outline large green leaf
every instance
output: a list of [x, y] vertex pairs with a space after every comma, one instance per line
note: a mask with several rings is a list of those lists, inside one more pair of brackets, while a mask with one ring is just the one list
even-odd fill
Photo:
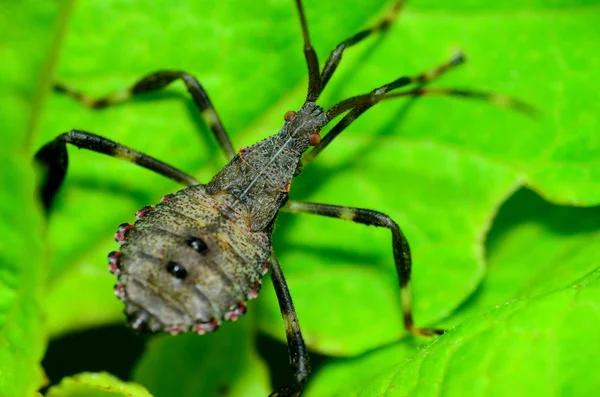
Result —
[[139, 385], [123, 382], [109, 374], [103, 373], [83, 373], [75, 376], [63, 379], [59, 385], [54, 386], [47, 391], [47, 397], [152, 397], [149, 392]]
[[[368, 60], [358, 71], [348, 68], [336, 83], [344, 93], [365, 91], [380, 81], [389, 81], [402, 70], [412, 73], [425, 69], [460, 45], [473, 62], [444, 79], [444, 86], [481, 88], [518, 95], [537, 105], [544, 114], [536, 121], [482, 104], [462, 102], [448, 98], [422, 98], [412, 106], [404, 104], [383, 104], [361, 119], [338, 143], [299, 178], [295, 186], [302, 199], [379, 209], [394, 217], [405, 231], [415, 254], [414, 280], [416, 319], [419, 324], [428, 324], [449, 314], [477, 285], [484, 272], [483, 239], [498, 206], [517, 188], [525, 184], [556, 202], [597, 203], [600, 191], [597, 181], [599, 147], [596, 111], [579, 98], [594, 98], [588, 80], [597, 70], [563, 75], [564, 63], [591, 66], [596, 57], [586, 56], [585, 50], [600, 42], [596, 28], [600, 15], [596, 7], [581, 13], [565, 10], [502, 13], [492, 11], [430, 13], [420, 9], [416, 1], [414, 12], [408, 12], [370, 54], [349, 54], [349, 63]], [[353, 354], [399, 337], [402, 331], [388, 231], [364, 230], [335, 220], [296, 216], [282, 218], [276, 240], [307, 338], [314, 348], [333, 354]], [[272, 335], [281, 335], [276, 303], [265, 302], [262, 327]], [[572, 46], [575, 37], [582, 42]]]
[[42, 230], [42, 217], [34, 197], [34, 171], [31, 164], [31, 134], [41, 107], [44, 93], [44, 81], [49, 82], [53, 39], [56, 34], [56, 17], [59, 12], [55, 3], [47, 1], [29, 7], [13, 2], [3, 2], [0, 8], [0, 129], [3, 138], [0, 147], [0, 184], [1, 188], [0, 199], [0, 397], [32, 396], [43, 382], [43, 374], [39, 362], [43, 353], [45, 338], [42, 317], [42, 297], [47, 267], [43, 255]]
[[[598, 47], [600, 14], [597, 1], [542, 0], [497, 2], [414, 0], [388, 33], [349, 51], [321, 102], [325, 107], [349, 95], [365, 92], [402, 74], [420, 73], [447, 59], [460, 47], [471, 61], [435, 85], [489, 90], [516, 95], [538, 106], [543, 116], [535, 120], [490, 105], [446, 98], [379, 104], [341, 136], [294, 184], [291, 198], [372, 208], [388, 213], [400, 224], [410, 241], [414, 255], [415, 318], [418, 324], [431, 324], [446, 317], [474, 292], [485, 274], [484, 237], [499, 206], [523, 184], [556, 203], [597, 204], [600, 200], [595, 81], [600, 73], [596, 58], [589, 53]], [[146, 73], [160, 68], [185, 69], [202, 80], [237, 147], [246, 146], [278, 130], [284, 111], [297, 108], [305, 97], [306, 73], [301, 51], [300, 31], [292, 2], [243, 2], [90, 0], [77, 3], [71, 18], [55, 78], [97, 96], [128, 85]], [[316, 217], [284, 215], [277, 224], [275, 243], [293, 294], [307, 341], [312, 349], [336, 355], [353, 355], [402, 337], [397, 285], [392, 262], [389, 232]], [[179, 187], [135, 166], [83, 151], [70, 150], [71, 168], [48, 227], [48, 246], [52, 256], [48, 300], [49, 331], [54, 334], [122, 319], [120, 303], [112, 296], [113, 278], [105, 271], [106, 253], [114, 248], [111, 237], [118, 224], [132, 220], [135, 209], [158, 201], [162, 195]], [[223, 165], [223, 158], [181, 86], [103, 111], [91, 111], [56, 93], [49, 98], [34, 140], [37, 146], [74, 127], [95, 132], [148, 153], [207, 180]], [[314, 44], [322, 60], [335, 44], [384, 13], [387, 1], [308, 2], [306, 10]], [[274, 295], [263, 292], [257, 307], [259, 329], [283, 340], [284, 335]], [[22, 245], [32, 233], [24, 228], [18, 233]], [[26, 192], [32, 190], [30, 174], [24, 178]], [[20, 248], [17, 255], [33, 255], [30, 249]], [[580, 277], [590, 264], [576, 268]]]
[[338, 360], [319, 373], [310, 389], [309, 396], [356, 395], [456, 395], [551, 395], [580, 396], [591, 395], [599, 386], [600, 373], [593, 363], [600, 352], [600, 344], [594, 336], [600, 328], [600, 230], [600, 207], [585, 209], [552, 206], [529, 191], [520, 191], [502, 208], [489, 240], [489, 273], [477, 292], [447, 322], [449, 332], [420, 350], [411, 339], [358, 359]]
[[600, 372], [594, 363], [600, 350], [598, 339], [594, 337], [600, 324], [600, 271], [598, 270], [574, 285], [536, 298], [527, 298], [511, 302], [483, 315], [466, 321], [408, 359], [402, 359], [406, 349], [399, 346], [392, 347], [361, 360], [331, 366], [318, 377], [306, 396], [421, 396], [438, 395], [501, 396], [510, 395], [521, 396], [544, 395], [579, 396], [594, 395], [600, 386]]
[[[443, 98], [427, 98], [411, 104], [384, 103], [360, 120], [294, 184], [293, 198], [374, 208], [390, 214], [402, 225], [412, 244], [415, 260], [415, 298], [417, 322], [425, 324], [444, 317], [474, 290], [484, 271], [481, 241], [499, 204], [518, 186], [527, 183], [555, 201], [597, 202], [596, 185], [571, 183], [586, 173], [592, 176], [597, 145], [591, 136], [594, 126], [592, 105], [585, 102], [569, 107], [571, 99], [590, 96], [592, 90], [586, 82], [598, 70], [586, 62], [589, 72], [571, 75], [562, 82], [564, 63], [581, 65], [579, 52], [569, 39], [582, 36], [592, 44], [597, 35], [591, 30], [598, 12], [574, 13], [567, 3], [552, 4], [557, 10], [521, 13], [518, 9], [536, 9], [537, 3], [513, 7], [513, 12], [488, 10], [483, 6], [457, 6], [457, 12], [433, 13], [431, 3], [414, 2], [382, 40], [372, 40], [348, 54], [322, 103], [328, 104], [341, 97], [368, 90], [403, 73], [417, 73], [438, 64], [460, 45], [473, 62], [444, 78], [444, 85], [486, 89], [518, 95], [539, 106], [543, 115], [538, 121], [486, 105]], [[120, 88], [147, 72], [164, 66], [192, 71], [202, 80], [238, 146], [248, 145], [278, 128], [284, 110], [299, 106], [306, 88], [296, 15], [291, 5], [278, 3], [248, 8], [227, 3], [216, 7], [199, 2], [164, 5], [131, 3], [85, 2], [76, 7], [57, 77], [94, 95]], [[312, 348], [338, 354], [351, 354], [399, 337], [401, 330], [388, 233], [312, 217], [283, 217], [275, 240]], [[175, 185], [136, 167], [88, 153], [71, 152], [73, 166], [49, 230], [54, 249], [52, 302], [58, 302], [50, 316], [53, 332], [120, 317], [111, 294], [112, 277], [84, 271], [103, 261], [114, 226], [129, 219], [136, 208], [154, 202]], [[56, 95], [49, 102], [38, 138], [39, 143], [73, 127], [90, 130], [151, 153], [207, 180], [223, 159], [209, 138], [197, 139], [194, 110], [177, 96], [158, 94], [139, 101], [97, 112], [83, 109], [67, 97]], [[383, 5], [350, 3], [344, 7], [307, 3], [312, 38], [322, 58], [335, 42], [357, 30], [370, 15], [382, 14]], [[282, 338], [276, 302], [267, 298], [261, 308], [261, 329]], [[61, 297], [68, 297], [69, 285], [88, 286], [89, 294], [65, 315]], [[563, 35], [538, 34], [552, 28], [569, 32]], [[96, 317], [90, 306], [103, 307]], [[330, 303], [320, 309], [313, 301]], [[198, 145], [198, 150], [189, 150], [190, 142]], [[519, 130], [518, 140], [509, 135]], [[450, 279], [454, 288], [445, 288]]]
[[488, 253], [488, 272], [474, 295], [469, 298], [451, 318], [446, 321], [447, 326], [455, 325], [468, 318], [488, 311], [492, 308], [514, 299], [538, 295], [565, 288], [600, 266], [600, 207], [585, 208], [565, 207], [549, 204], [529, 190], [520, 190], [506, 202], [501, 209], [489, 234], [486, 249]]

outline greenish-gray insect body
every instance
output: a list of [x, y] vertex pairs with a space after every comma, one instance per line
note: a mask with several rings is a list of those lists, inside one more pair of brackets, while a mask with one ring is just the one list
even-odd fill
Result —
[[117, 276], [116, 294], [126, 303], [126, 310], [130, 323], [135, 329], [164, 330], [173, 334], [191, 330], [202, 334], [216, 329], [222, 321], [236, 319], [245, 312], [245, 301], [257, 296], [262, 277], [266, 271], [272, 247], [271, 236], [274, 221], [281, 206], [287, 201], [291, 179], [298, 174], [302, 155], [312, 145], [308, 137], [317, 134], [328, 121], [325, 111], [311, 102], [306, 102], [298, 112], [289, 112], [279, 133], [242, 150], [205, 186], [196, 184], [166, 197], [155, 207], [146, 207], [138, 212], [138, 220], [132, 225], [122, 224], [115, 237], [123, 248], [110, 254], [111, 269]]
[[235, 197], [226, 192], [208, 194], [204, 185], [196, 185], [167, 196], [157, 205], [144, 210], [133, 225], [122, 225], [115, 238], [121, 244], [121, 250], [109, 254], [109, 259], [116, 257], [114, 270], [119, 280], [115, 290], [126, 305], [126, 311], [131, 325], [138, 329], [163, 330], [173, 334], [191, 330], [201, 334], [210, 331], [214, 331], [222, 321], [236, 319], [245, 312], [245, 302], [257, 296], [262, 277], [266, 272], [271, 249], [270, 231], [251, 231], [248, 224], [248, 212], [244, 205], [238, 205]]

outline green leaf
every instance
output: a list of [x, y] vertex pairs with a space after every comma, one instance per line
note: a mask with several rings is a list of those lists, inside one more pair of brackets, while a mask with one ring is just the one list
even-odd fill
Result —
[[539, 295], [567, 287], [600, 266], [600, 245], [600, 207], [585, 208], [565, 207], [549, 204], [531, 191], [523, 189], [519, 191], [505, 203], [499, 212], [495, 223], [488, 236], [486, 247], [489, 265], [486, 277], [479, 286], [475, 294], [468, 299], [452, 317], [445, 322], [449, 326], [457, 324], [464, 320], [510, 300]]
[[[375, 47], [373, 41], [349, 53], [330, 90], [338, 98], [367, 90], [402, 73], [416, 73], [439, 63], [459, 44], [474, 61], [447, 78], [445, 83], [518, 94], [539, 106], [545, 115], [535, 122], [517, 114], [485, 105], [444, 98], [426, 98], [413, 105], [383, 104], [361, 120], [294, 185], [293, 198], [374, 208], [388, 213], [402, 225], [412, 244], [415, 260], [415, 299], [417, 320], [424, 325], [446, 316], [472, 292], [483, 275], [482, 238], [497, 207], [515, 188], [540, 173], [541, 166], [553, 167], [552, 151], [573, 152], [567, 165], [578, 177], [598, 146], [585, 145], [594, 125], [571, 130], [573, 135], [563, 139], [555, 119], [560, 115], [562, 127], [592, 114], [590, 106], [554, 111], [568, 93], [556, 94], [561, 88], [547, 85], [544, 80], [559, 81], [561, 65], [555, 60], [556, 52], [571, 51], [566, 37], [541, 37], [534, 33], [557, 24], [574, 35], [585, 34], [587, 25], [569, 13], [511, 14], [498, 16], [494, 11], [475, 15], [463, 12], [440, 15], [420, 12], [416, 2], [414, 11], [409, 10]], [[88, 2], [76, 8], [57, 77], [90, 93], [100, 94], [125, 86], [144, 73], [162, 66], [190, 70], [203, 81], [225, 123], [241, 147], [276, 129], [284, 109], [297, 107], [305, 85], [295, 11], [287, 4], [265, 8], [273, 15], [275, 38], [262, 28], [265, 9], [212, 8], [203, 4], [148, 7], [132, 3], [125, 8], [104, 2]], [[276, 242], [312, 348], [337, 354], [352, 354], [399, 337], [401, 330], [388, 233], [310, 217], [282, 218]], [[129, 219], [136, 208], [154, 202], [175, 186], [143, 170], [89, 153], [72, 153], [72, 169], [49, 231], [55, 251], [51, 302], [60, 302], [70, 284], [89, 287], [91, 304], [111, 300], [112, 277], [73, 278], [82, 271], [72, 269], [106, 261], [98, 243], [108, 241], [116, 225]], [[58, 94], [49, 103], [39, 141], [47, 141], [58, 132], [77, 127], [97, 132], [155, 155], [187, 170], [201, 169], [200, 176], [206, 181], [219, 167], [209, 157], [221, 158], [212, 142], [205, 151], [194, 135], [193, 112], [182, 100], [158, 95], [160, 102], [140, 101], [98, 112], [89, 111]], [[367, 15], [381, 12], [375, 4], [349, 7], [328, 14], [309, 3], [306, 10], [317, 49], [323, 55], [336, 41], [361, 27]], [[86, 301], [69, 311], [75, 319], [54, 321], [52, 313], [61, 313], [62, 304], [50, 313], [51, 323], [67, 326], [105, 321], [111, 316], [105, 310], [93, 319]], [[276, 303], [271, 299], [261, 309], [261, 328], [282, 338]], [[566, 192], [574, 176], [568, 175], [561, 179], [548, 175], [554, 182], [540, 188]], [[596, 188], [586, 183], [577, 202], [597, 202]], [[570, 77], [569, 92], [589, 92], [583, 76]], [[329, 288], [344, 273], [345, 294]], [[519, 140], [506, 139], [506, 131], [525, 130]], [[315, 296], [331, 305], [313, 312]], [[499, 34], [481, 41], [491, 23]], [[534, 54], [529, 51], [533, 40], [546, 40]], [[324, 33], [337, 23], [338, 38]], [[109, 307], [115, 319], [121, 317], [112, 300]], [[344, 324], [355, 324], [351, 331], [339, 336]], [[364, 271], [370, 272], [370, 284], [363, 287]], [[331, 324], [323, 324], [323, 311], [328, 311]], [[172, 49], [173, 42], [186, 43], [185, 48]], [[186, 149], [191, 139], [201, 150]], [[573, 62], [577, 54], [565, 53], [563, 57]], [[129, 23], [114, 23], [129, 14]], [[378, 307], [363, 304], [371, 301], [383, 302]], [[167, 25], [155, 31], [143, 27]], [[382, 318], [391, 320], [373, 328]], [[344, 235], [343, 241], [326, 236]], [[444, 123], [438, 123], [436, 115], [443, 115]], [[444, 288], [449, 278], [454, 288]], [[590, 22], [597, 14], [584, 15]], [[323, 102], [333, 103], [330, 94]], [[517, 37], [524, 43], [515, 47]], [[376, 120], [377, 130], [369, 126]]]
[[592, 337], [600, 326], [600, 261], [600, 207], [584, 209], [550, 205], [529, 190], [518, 191], [501, 209], [488, 241], [489, 272], [475, 294], [445, 324], [450, 331], [421, 350], [414, 339], [405, 340], [396, 345], [357, 359], [339, 360], [328, 366], [315, 377], [308, 396], [350, 395], [427, 395], [443, 393], [450, 395], [588, 395], [600, 386], [598, 382], [600, 372], [592, 364], [600, 351], [600, 344]]
[[49, 389], [47, 393], [47, 397], [151, 397], [147, 390], [141, 386], [136, 384], [124, 382], [113, 376], [105, 373], [83, 373], [70, 377], [64, 378], [60, 384]]
[[[433, 85], [487, 90], [515, 95], [539, 107], [542, 117], [532, 120], [508, 110], [454, 98], [425, 98], [380, 104], [355, 123], [293, 183], [291, 198], [371, 208], [385, 212], [401, 225], [411, 244], [415, 262], [413, 282], [416, 322], [424, 326], [444, 319], [475, 291], [485, 274], [484, 237], [500, 205], [519, 187], [528, 186], [551, 202], [590, 205], [600, 202], [595, 80], [600, 72], [598, 58], [587, 54], [598, 47], [599, 2], [549, 0], [497, 2], [415, 0], [410, 3], [398, 22], [385, 34], [349, 50], [320, 103], [326, 107], [343, 98], [368, 91], [403, 74], [421, 73], [448, 59], [458, 46], [471, 61]], [[306, 74], [297, 15], [290, 2], [214, 3], [206, 1], [157, 2], [92, 0], [76, 3], [55, 78], [96, 96], [125, 87], [146, 73], [160, 68], [183, 69], [197, 76], [205, 86], [237, 147], [247, 146], [279, 129], [284, 111], [298, 108], [306, 94]], [[313, 350], [338, 355], [355, 355], [403, 336], [389, 232], [311, 216], [281, 216], [276, 230], [275, 245], [288, 279], [307, 341]], [[71, 169], [47, 231], [52, 259], [48, 314], [52, 334], [122, 319], [121, 309], [112, 295], [113, 278], [103, 271], [115, 228], [122, 222], [131, 221], [135, 210], [178, 188], [172, 183], [132, 165], [84, 151], [70, 150]], [[182, 86], [101, 111], [86, 110], [69, 98], [56, 94], [49, 99], [35, 138], [37, 147], [72, 127], [92, 131], [156, 156], [207, 181], [223, 164], [223, 157], [201, 123]], [[387, 1], [306, 2], [306, 14], [317, 52], [322, 60], [333, 46], [385, 12]], [[273, 294], [262, 294], [257, 307], [260, 329], [283, 340], [281, 320]], [[86, 290], [85, 299], [72, 295], [76, 290]]]
[[[469, 56], [470, 63], [442, 79], [438, 86], [457, 86], [513, 94], [536, 105], [543, 115], [534, 121], [513, 112], [483, 104], [449, 98], [422, 98], [411, 104], [383, 104], [366, 114], [325, 153], [293, 184], [292, 197], [311, 201], [352, 205], [380, 210], [392, 216], [404, 230], [412, 247], [414, 262], [413, 282], [416, 323], [425, 326], [449, 315], [476, 287], [484, 275], [485, 262], [482, 242], [499, 205], [523, 184], [541, 193], [546, 199], [560, 203], [597, 204], [600, 197], [597, 128], [591, 80], [598, 78], [597, 58], [585, 54], [600, 43], [596, 27], [600, 20], [598, 7], [579, 13], [577, 7], [535, 12], [499, 12], [482, 7], [476, 12], [425, 12], [416, 3], [375, 47], [349, 53], [333, 85], [348, 96], [368, 89], [401, 73], [415, 73], [431, 67], [459, 47]], [[350, 225], [338, 221], [307, 216], [281, 217], [275, 239], [307, 339], [314, 349], [337, 355], [352, 355], [401, 337], [402, 327], [388, 232]], [[261, 306], [262, 330], [281, 338], [276, 303], [272, 299]], [[352, 61], [363, 62], [358, 70], [352, 69]], [[573, 73], [564, 74], [568, 66]]]
[[174, 337], [166, 335], [152, 339], [145, 355], [136, 368], [134, 379], [143, 384], [157, 397], [164, 396], [218, 396], [222, 395], [235, 396], [267, 396], [271, 391], [266, 366], [257, 354], [253, 345], [254, 340], [250, 331], [252, 321], [234, 324], [224, 323], [219, 331], [202, 336], [187, 334]]
[[[482, 316], [466, 321], [408, 359], [401, 359], [403, 352], [397, 347], [390, 348], [365, 359], [331, 366], [319, 374], [306, 396], [354, 395], [359, 396], [378, 396], [453, 395], [484, 395], [488, 396], [517, 395], [561, 395], [578, 396], [593, 395], [600, 385], [600, 372], [594, 364], [600, 348], [597, 338], [583, 336], [596, 334], [600, 323], [600, 269], [576, 285], [533, 299], [524, 299], [508, 303]], [[365, 369], [370, 376], [368, 381], [359, 382]]]
[[42, 103], [44, 88], [50, 74], [48, 58], [52, 55], [53, 38], [57, 35], [56, 19], [60, 9], [53, 1], [36, 2], [35, 7], [13, 2], [3, 2], [0, 14], [0, 110], [0, 128], [2, 132], [0, 180], [1, 191], [0, 196], [0, 396], [32, 396], [43, 383], [43, 374], [39, 362], [42, 356], [46, 337], [43, 326], [42, 315], [43, 290], [46, 277], [46, 267], [42, 239], [43, 223], [40, 211], [34, 197], [34, 173], [31, 162], [31, 133], [36, 123]]

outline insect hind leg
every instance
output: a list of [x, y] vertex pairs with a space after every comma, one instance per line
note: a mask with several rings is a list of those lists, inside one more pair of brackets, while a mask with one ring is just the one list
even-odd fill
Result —
[[377, 211], [365, 209], [335, 205], [290, 201], [281, 209], [292, 213], [304, 213], [325, 216], [377, 227], [384, 227], [390, 230], [392, 234], [393, 255], [397, 273], [399, 279], [402, 310], [405, 328], [412, 334], [420, 336], [441, 335], [445, 330], [433, 328], [420, 328], [416, 327], [413, 320], [412, 305], [412, 296], [410, 283], [411, 279], [412, 262], [410, 250], [408, 242], [397, 223], [387, 215]]
[[305, 385], [310, 369], [310, 363], [308, 353], [303, 338], [296, 313], [288, 287], [276, 256], [273, 251], [270, 262], [272, 273], [272, 280], [276, 293], [285, 327], [290, 363], [296, 380], [293, 384], [284, 386], [272, 393], [269, 397], [292, 397], [299, 396]]
[[171, 70], [161, 70], [145, 76], [139, 80], [127, 89], [121, 90], [100, 98], [93, 98], [64, 84], [58, 83], [54, 85], [54, 90], [68, 95], [89, 108], [102, 108], [122, 103], [137, 95], [162, 89], [177, 80], [181, 80], [186, 86], [193, 99], [196, 106], [200, 112], [203, 119], [212, 132], [228, 159], [234, 158], [235, 153], [232, 144], [224, 127], [206, 91], [197, 79], [193, 76], [183, 71]]

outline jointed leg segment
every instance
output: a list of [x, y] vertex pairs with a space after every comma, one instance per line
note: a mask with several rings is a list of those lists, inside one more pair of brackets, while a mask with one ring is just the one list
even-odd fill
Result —
[[371, 210], [334, 205], [289, 201], [283, 209], [289, 212], [296, 213], [306, 213], [336, 218], [363, 224], [387, 228], [391, 231], [392, 235], [393, 254], [400, 285], [404, 323], [407, 330], [413, 334], [422, 336], [442, 334], [445, 331], [438, 329], [416, 328], [413, 321], [410, 284], [411, 270], [411, 258], [410, 249], [407, 241], [397, 223], [388, 216], [380, 212]]
[[[176, 181], [188, 185], [199, 184], [193, 177], [169, 165], [144, 154], [97, 135], [82, 131], [75, 130], [62, 134], [41, 148], [35, 156], [37, 162], [47, 169], [47, 173], [41, 189], [41, 199], [46, 211], [50, 208], [52, 201], [64, 179], [68, 163], [66, 144], [69, 143], [78, 147], [121, 158], [147, 168]], [[61, 84], [55, 85], [55, 89], [72, 97], [89, 108], [101, 108], [123, 102], [138, 94], [162, 89], [174, 81], [179, 79], [183, 81], [191, 95], [203, 118], [213, 133], [227, 157], [231, 159], [235, 154], [230, 140], [206, 92], [196, 78], [182, 71], [170, 71], [164, 70], [147, 75], [141, 79], [129, 88], [98, 99], [91, 98], [80, 92]]]
[[54, 198], [64, 179], [68, 165], [67, 142], [79, 148], [86, 149], [122, 159], [131, 162], [158, 173], [168, 178], [186, 185], [194, 185], [199, 183], [195, 178], [173, 167], [154, 158], [97, 135], [83, 131], [73, 130], [57, 137], [52, 141], [43, 146], [35, 155], [35, 160], [45, 169], [46, 173], [41, 189], [41, 198], [44, 208], [48, 211]]
[[308, 353], [302, 336], [298, 320], [287, 284], [276, 257], [273, 251], [271, 258], [272, 279], [282, 315], [285, 327], [291, 366], [297, 381], [294, 384], [285, 386], [271, 394], [270, 397], [285, 397], [298, 396], [302, 390], [304, 386], [310, 370], [310, 365]]
[[224, 127], [213, 106], [205, 90], [196, 78], [189, 74], [182, 71], [178, 71], [162, 70], [145, 76], [129, 88], [98, 99], [91, 98], [80, 92], [70, 88], [62, 84], [55, 85], [55, 89], [60, 92], [66, 93], [86, 106], [93, 108], [101, 108], [120, 103], [125, 101], [138, 94], [159, 90], [179, 79], [185, 84], [201, 114], [205, 122], [211, 130], [218, 141], [220, 146], [229, 160], [236, 154]]

